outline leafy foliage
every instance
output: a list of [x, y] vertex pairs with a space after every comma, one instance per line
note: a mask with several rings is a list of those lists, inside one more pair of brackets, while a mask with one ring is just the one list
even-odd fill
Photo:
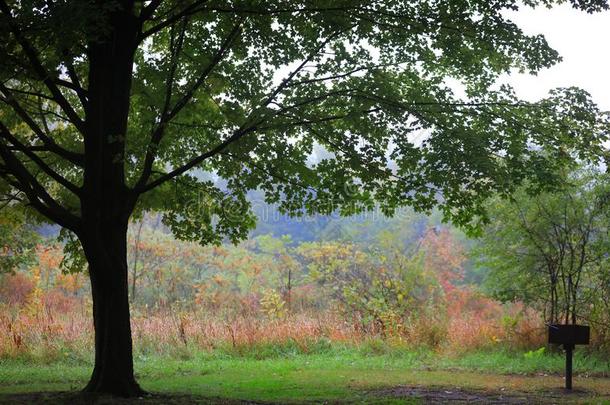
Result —
[[[154, 208], [166, 212], [164, 219], [178, 237], [206, 243], [243, 239], [254, 224], [246, 198], [248, 190], [262, 189], [266, 199], [292, 215], [339, 212], [348, 215], [380, 205], [387, 215], [403, 204], [426, 210], [440, 204], [445, 216], [464, 226], [485, 215], [482, 201], [493, 192], [510, 193], [524, 178], [543, 185], [553, 183], [555, 170], [575, 157], [597, 160], [608, 133], [608, 120], [581, 89], [556, 89], [545, 99], [533, 104], [519, 100], [510, 87], [497, 82], [500, 76], [513, 70], [534, 73], [557, 62], [559, 57], [542, 36], [527, 36], [501, 12], [520, 7], [518, 1], [343, 1], [233, 1], [211, 4], [197, 0], [186, 2], [171, 1], [90, 3], [68, 1], [44, 5], [36, 1], [2, 2], [1, 134], [2, 138], [1, 178], [46, 217], [77, 233], [82, 230], [81, 207], [90, 154], [84, 144], [89, 134], [90, 103], [97, 103], [90, 80], [98, 64], [87, 53], [122, 29], [133, 30], [135, 38], [122, 83], [130, 89], [125, 106], [115, 118], [126, 122], [126, 130], [101, 136], [119, 169], [116, 181], [122, 185], [126, 213]], [[607, 1], [571, 1], [573, 6], [591, 12], [607, 9]], [[529, 0], [527, 6], [557, 4], [565, 1]]]
[[4, 207], [0, 212], [0, 238], [1, 242], [0, 249], [0, 273], [5, 272], [12, 272], [23, 266], [31, 265], [35, 257], [34, 249], [36, 244], [40, 239], [32, 222], [27, 220], [26, 214], [21, 209], [9, 207]]
[[607, 205], [609, 186], [607, 174], [594, 169], [581, 169], [565, 175], [560, 189], [536, 195], [528, 194], [526, 189], [520, 190], [511, 201], [495, 200], [491, 207], [492, 221], [485, 231], [479, 251], [479, 263], [489, 269], [488, 285], [495, 296], [505, 301], [520, 300], [544, 310], [548, 322], [575, 323], [577, 319], [589, 321], [602, 321], [602, 319], [592, 319], [591, 308], [604, 307], [600, 300], [604, 293], [607, 270], [608, 232], [610, 228]]

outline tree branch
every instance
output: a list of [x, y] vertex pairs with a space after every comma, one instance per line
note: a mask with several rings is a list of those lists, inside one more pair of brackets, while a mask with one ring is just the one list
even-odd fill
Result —
[[82, 167], [84, 164], [84, 156], [81, 154], [67, 150], [59, 145], [41, 129], [35, 121], [19, 103], [12, 94], [12, 89], [7, 88], [4, 84], [0, 83], [0, 90], [4, 95], [3, 101], [9, 105], [15, 112], [28, 126], [50, 151], [78, 166]]
[[70, 121], [81, 133], [85, 133], [84, 123], [61, 92], [57, 86], [58, 79], [54, 79], [46, 70], [40, 60], [36, 51], [22, 34], [18, 26], [15, 22], [8, 6], [5, 0], [0, 0], [0, 9], [7, 19], [9, 27], [15, 38], [22, 48], [36, 73], [52, 94], [54, 100], [66, 114]]
[[199, 164], [208, 158], [214, 156], [224, 150], [226, 147], [235, 142], [247, 134], [256, 130], [256, 127], [249, 127], [249, 128], [237, 130], [233, 135], [209, 151], [191, 160], [184, 165], [162, 176], [147, 184], [135, 188], [135, 191], [140, 194], [147, 192], [165, 182], [186, 172]]
[[274, 99], [307, 64], [331, 41], [342, 34], [351, 30], [354, 26], [351, 26], [347, 29], [337, 31], [330, 35], [305, 58], [294, 70], [289, 73], [273, 91], [267, 96], [259, 107], [253, 110], [247, 120], [228, 138], [210, 150], [192, 159], [184, 165], [171, 171], [165, 175], [158, 178], [150, 183], [145, 185], [145, 181], [140, 180], [134, 189], [137, 194], [143, 193], [152, 189], [160, 184], [184, 173], [196, 166], [208, 158], [213, 156], [221, 152], [227, 147], [240, 139], [245, 135], [256, 131], [258, 126], [266, 120], [266, 116], [261, 119], [256, 117], [262, 109], [266, 108]]
[[[20, 202], [24, 202], [24, 200], [20, 198], [19, 194], [23, 192], [18, 190], [17, 192], [13, 194], [9, 194], [0, 198], [0, 199], [3, 203], [0, 207], [0, 211], [11, 204], [11, 203], [15, 201]], [[3, 169], [1, 168], [0, 168], [1, 171]], [[1, 173], [0, 177], [2, 177]]]
[[58, 203], [49, 195], [45, 189], [25, 167], [14, 155], [4, 143], [0, 141], [0, 157], [4, 163], [3, 169], [0, 174], [10, 185], [26, 194], [30, 203], [43, 215], [62, 226], [76, 233], [80, 230], [80, 219]]
[[372, 109], [353, 111], [343, 114], [339, 114], [322, 117], [317, 117], [309, 119], [305, 118], [285, 123], [281, 123], [274, 125], [264, 126], [260, 126], [258, 129], [262, 131], [269, 129], [279, 128], [288, 126], [290, 127], [305, 126], [327, 122], [335, 121], [343, 119], [348, 117], [355, 113], [366, 115], [377, 112], [382, 110], [379, 108], [372, 108]]
[[[201, 10], [197, 8], [202, 5], [209, 0], [197, 0], [192, 3], [181, 11], [169, 17], [164, 21], [141, 33], [139, 36], [138, 42], [140, 42], [146, 38], [152, 35], [177, 22], [184, 17], [189, 16]], [[156, 2], [154, 0], [151, 4], [145, 8], [146, 12], [141, 14], [141, 22], [143, 23], [151, 17], [155, 10], [158, 5], [153, 8], [147, 8]]]
[[68, 180], [56, 172], [50, 167], [33, 151], [13, 136], [5, 125], [0, 121], [0, 136], [7, 140], [9, 142], [19, 151], [25, 154], [29, 158], [42, 170], [54, 180], [76, 195], [76, 196], [80, 196], [81, 192], [79, 188]]
[[255, 169], [269, 176], [279, 180], [283, 182], [288, 183], [307, 191], [314, 193], [315, 194], [320, 191], [306, 184], [304, 184], [298, 181], [275, 173], [271, 170], [267, 170], [262, 166], [254, 162], [253, 162], [251, 158], [245, 155], [241, 154], [239, 156], [226, 151], [224, 152], [220, 152], [221, 155], [226, 156], [236, 161], [241, 162], [245, 162]]
[[146, 6], [142, 8], [139, 18], [141, 24], [149, 19], [150, 19], [162, 2], [162, 0], [151, 0], [149, 4]]
[[[55, 100], [51, 97], [45, 94], [33, 91], [22, 90], [13, 88], [10, 89], [6, 88], [9, 91], [13, 93], [21, 94], [27, 96], [37, 97], [37, 98], [51, 101]], [[4, 86], [1, 84], [0, 82], [0, 86]], [[0, 87], [0, 91], [2, 90]]]
[[69, 77], [73, 85], [73, 89], [76, 93], [80, 101], [83, 108], [87, 108], [88, 102], [87, 96], [87, 92], [82, 86], [72, 60], [68, 52], [64, 50], [66, 68]]
[[[230, 48], [231, 44], [238, 34], [241, 26], [241, 20], [233, 28], [223, 42], [212, 60], [201, 73], [193, 85], [174, 106], [170, 111], [169, 106], [171, 98], [172, 85], [175, 68], [170, 71], [170, 84], [168, 84], [165, 102], [160, 121], [157, 127], [152, 134], [147, 150], [141, 176], [137, 183], [135, 188], [141, 188], [149, 179], [156, 156], [156, 152], [161, 141], [165, 133], [166, 126], [192, 99], [195, 93], [203, 84], [211, 72], [221, 61]], [[183, 27], [182, 38], [186, 27]]]

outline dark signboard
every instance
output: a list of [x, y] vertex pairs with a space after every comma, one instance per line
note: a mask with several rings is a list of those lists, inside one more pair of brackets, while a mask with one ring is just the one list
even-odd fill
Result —
[[548, 342], [551, 344], [562, 344], [566, 354], [566, 370], [565, 383], [566, 389], [571, 390], [572, 388], [572, 356], [575, 345], [585, 345], [589, 344], [590, 336], [590, 327], [583, 325], [572, 325], [550, 324], [548, 331]]
[[590, 327], [582, 325], [563, 325], [553, 324], [549, 325], [548, 342], [552, 344], [577, 345], [585, 345], [589, 344], [590, 336]]

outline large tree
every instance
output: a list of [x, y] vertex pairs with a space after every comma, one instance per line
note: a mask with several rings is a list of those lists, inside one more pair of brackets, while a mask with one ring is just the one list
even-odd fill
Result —
[[[245, 192], [261, 189], [266, 199], [292, 214], [338, 212], [348, 214], [379, 205], [386, 214], [407, 203], [423, 210], [440, 203], [446, 214], [462, 224], [482, 214], [483, 198], [495, 192], [507, 193], [524, 178], [547, 183], [556, 167], [576, 156], [587, 158], [598, 154], [604, 134], [599, 113], [586, 94], [576, 89], [558, 90], [537, 104], [520, 101], [508, 86], [496, 83], [501, 75], [515, 70], [534, 73], [561, 60], [541, 36], [527, 36], [503, 12], [520, 7], [518, 0], [270, 0], [130, 0], [98, 1], [0, 0], [0, 176], [16, 198], [48, 220], [63, 226], [68, 248], [81, 245], [92, 285], [96, 364], [87, 390], [128, 396], [141, 394], [133, 372], [127, 278], [126, 235], [130, 216], [153, 208], [164, 212], [164, 220], [178, 237], [208, 243], [241, 239], [254, 224]], [[607, 0], [570, 0], [574, 6], [592, 12], [607, 8]], [[552, 4], [552, 0], [526, 0], [527, 5]], [[211, 174], [225, 180], [222, 187], [210, 180]]]

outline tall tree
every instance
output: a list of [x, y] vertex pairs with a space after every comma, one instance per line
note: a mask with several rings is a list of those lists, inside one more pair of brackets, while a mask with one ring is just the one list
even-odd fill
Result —
[[[208, 243], [241, 239], [254, 224], [246, 197], [247, 190], [260, 188], [268, 201], [295, 215], [314, 212], [350, 214], [379, 204], [386, 214], [407, 203], [423, 210], [438, 204], [460, 224], [484, 213], [480, 204], [491, 192], [508, 192], [524, 177], [546, 182], [555, 167], [575, 156], [591, 157], [598, 153], [603, 135], [599, 113], [586, 94], [576, 89], [558, 90], [536, 104], [520, 101], [508, 86], [495, 86], [497, 77], [514, 69], [534, 73], [560, 60], [542, 36], [526, 36], [502, 11], [518, 8], [518, 0], [424, 0], [420, 1], [356, 0], [222, 0], [132, 0], [96, 1], [0, 0], [0, 177], [43, 217], [62, 226], [72, 248], [79, 242], [87, 262], [92, 287], [96, 353], [93, 374], [85, 390], [130, 396], [142, 393], [133, 376], [126, 259], [126, 234], [131, 214], [153, 208], [164, 212], [164, 221], [178, 237]], [[607, 0], [570, 0], [574, 6], [592, 12], [608, 8]], [[209, 172], [226, 180], [226, 187], [219, 187], [204, 174]], [[526, 0], [526, 5], [553, 4], [551, 0]], [[424, 131], [426, 140], [417, 143], [414, 134]], [[461, 84], [457, 93], [449, 82]]]

